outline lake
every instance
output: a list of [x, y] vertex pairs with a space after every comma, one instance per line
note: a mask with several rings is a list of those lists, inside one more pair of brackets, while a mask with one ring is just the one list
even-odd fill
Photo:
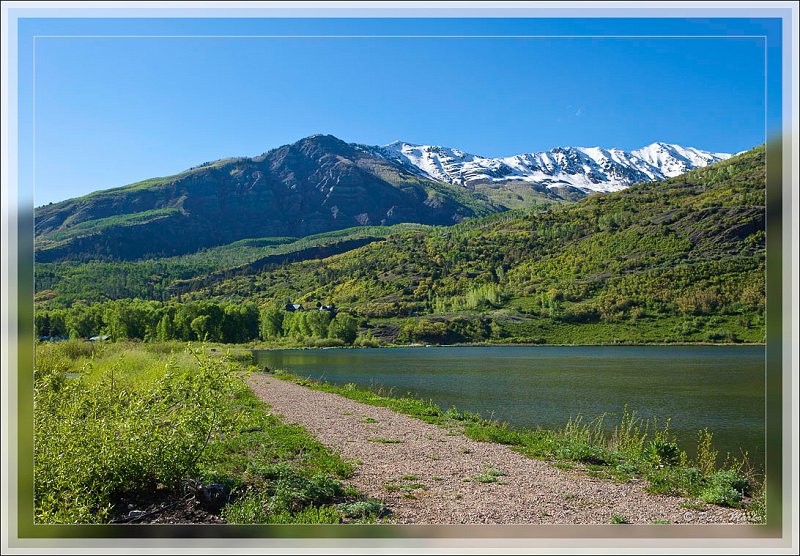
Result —
[[445, 409], [451, 406], [524, 427], [560, 427], [577, 414], [591, 419], [607, 412], [606, 423], [613, 427], [625, 406], [646, 418], [671, 418], [671, 429], [684, 449], [693, 456], [697, 430], [705, 427], [713, 432], [715, 448], [738, 456], [742, 450], [749, 452], [751, 465], [763, 470], [765, 413], [765, 348], [760, 346], [587, 346], [573, 347], [551, 346], [496, 346], [365, 349], [254, 350], [257, 364], [339, 384], [354, 383], [360, 386], [389, 388], [394, 396], [407, 395], [430, 399]]

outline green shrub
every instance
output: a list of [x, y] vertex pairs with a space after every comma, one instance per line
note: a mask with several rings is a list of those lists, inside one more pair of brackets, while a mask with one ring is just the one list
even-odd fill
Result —
[[342, 485], [336, 480], [322, 473], [318, 473], [309, 478], [304, 477], [287, 465], [282, 464], [262, 469], [262, 476], [273, 478], [263, 484], [263, 488], [257, 491], [251, 492], [224, 507], [221, 514], [230, 523], [338, 523], [341, 517], [336, 510], [327, 506], [344, 493]]
[[678, 467], [666, 467], [668, 468], [657, 469], [648, 475], [649, 484], [647, 488], [648, 492], [680, 496], [696, 496], [705, 488], [707, 481], [699, 469], [692, 467], [688, 468]]
[[749, 519], [752, 523], [761, 524], [766, 523], [766, 509], [767, 503], [766, 496], [767, 498], [766, 484], [764, 483], [759, 491], [754, 495], [750, 505], [748, 506], [747, 511]]
[[274, 484], [274, 493], [268, 506], [273, 513], [292, 512], [297, 512], [309, 505], [317, 506], [332, 502], [335, 497], [343, 494], [343, 489], [340, 483], [331, 477], [320, 473], [308, 479], [295, 474], [282, 476]]
[[269, 510], [270, 496], [264, 492], [256, 494], [251, 494], [225, 506], [222, 510], [221, 515], [228, 523], [235, 524], [317, 524], [321, 523], [334, 524], [341, 522], [341, 515], [334, 506], [315, 506], [311, 505], [295, 511], [285, 511], [273, 512]]
[[724, 484], [711, 484], [700, 493], [700, 498], [707, 503], [736, 507], [741, 503], [742, 499], [741, 493], [729, 486]]
[[89, 383], [82, 377], [64, 380], [63, 372], [47, 371], [34, 383], [34, 467], [35, 509], [37, 522], [52, 523], [102, 522], [107, 519], [113, 499], [123, 494], [162, 487], [172, 488], [196, 471], [198, 460], [213, 435], [231, 424], [236, 416], [226, 413], [226, 402], [237, 388], [246, 387], [225, 363], [196, 352], [197, 364], [193, 369], [179, 368], [173, 358], [165, 363], [163, 376], [148, 387], [135, 391], [116, 378], [125, 372], [121, 359], [97, 381]]
[[749, 494], [750, 488], [748, 480], [734, 471], [729, 469], [715, 472], [710, 478], [707, 486], [700, 494], [700, 498], [706, 502], [715, 504], [735, 507], [740, 505], [744, 496]]
[[712, 444], [713, 438], [713, 434], [707, 429], [698, 430], [696, 465], [704, 475], [709, 476], [716, 470], [718, 451], [713, 450]]
[[298, 512], [291, 513], [287, 512], [279, 513], [272, 516], [268, 523], [279, 524], [337, 524], [341, 522], [341, 517], [338, 511], [333, 506], [309, 506]]
[[451, 419], [459, 421], [465, 421], [480, 422], [481, 418], [479, 414], [459, 410], [457, 407], [453, 406], [443, 413], [443, 417], [447, 419]]
[[295, 472], [287, 463], [273, 463], [267, 464], [257, 461], [252, 461], [247, 463], [246, 472], [250, 477], [254, 477], [261, 480], [273, 481], [285, 477], [290, 476]]
[[66, 357], [73, 360], [82, 357], [91, 357], [96, 352], [102, 349], [102, 344], [97, 344], [93, 342], [89, 342], [82, 340], [72, 339], [68, 341], [58, 342], [55, 347], [62, 352]]
[[63, 374], [70, 368], [71, 362], [69, 357], [55, 344], [51, 343], [37, 345], [34, 364], [35, 370], [35, 379], [40, 379], [46, 376]]
[[368, 336], [360, 336], [354, 341], [353, 345], [357, 347], [375, 348], [380, 347], [381, 344], [379, 340]]
[[680, 450], [676, 443], [660, 438], [655, 438], [647, 444], [646, 455], [649, 461], [656, 465], [660, 465], [673, 466], [680, 462]]
[[599, 446], [576, 442], [569, 442], [556, 450], [555, 455], [560, 458], [596, 465], [610, 465], [615, 463], [619, 459], [615, 454]]
[[355, 502], [338, 504], [337, 507], [344, 516], [350, 518], [363, 519], [378, 518], [387, 513], [387, 509], [384, 503], [372, 500], [360, 500]]
[[270, 517], [267, 507], [269, 500], [269, 495], [265, 491], [245, 496], [223, 507], [220, 515], [230, 523], [235, 524], [262, 524], [269, 523]]
[[464, 430], [464, 433], [467, 437], [480, 442], [493, 442], [510, 445], [519, 445], [523, 441], [519, 431], [506, 427], [491, 425], [480, 423], [469, 423]]

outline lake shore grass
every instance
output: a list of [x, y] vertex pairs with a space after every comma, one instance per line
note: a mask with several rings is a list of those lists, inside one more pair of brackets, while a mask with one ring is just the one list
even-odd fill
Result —
[[256, 397], [244, 380], [252, 369], [245, 364], [250, 359], [207, 346], [131, 343], [96, 344], [74, 341], [39, 344], [36, 351], [34, 439], [35, 523], [310, 523], [375, 522], [385, 509], [345, 483], [355, 467], [324, 446], [300, 426], [286, 424], [270, 412], [269, 406]]
[[754, 523], [764, 522], [764, 488], [762, 478], [753, 471], [746, 457], [737, 459], [727, 455], [720, 465], [718, 453], [713, 446], [713, 433], [705, 429], [698, 431], [696, 457], [690, 458], [680, 449], [669, 429], [669, 421], [646, 421], [625, 408], [612, 433], [605, 432], [602, 416], [590, 421], [579, 418], [571, 420], [561, 429], [536, 429], [511, 427], [508, 423], [490, 419], [452, 407], [445, 410], [431, 401], [409, 396], [393, 396], [393, 390], [361, 388], [353, 384], [337, 385], [274, 369], [271, 376], [313, 389], [339, 395], [369, 405], [383, 407], [462, 434], [473, 440], [504, 444], [528, 457], [547, 461], [559, 468], [576, 470], [592, 477], [622, 482], [638, 479], [646, 481], [648, 492], [684, 497], [706, 503], [745, 509]]
[[372, 346], [359, 346], [353, 345], [320, 347], [296, 342], [290, 343], [274, 343], [254, 342], [245, 347], [240, 344], [227, 344], [232, 350], [279, 350], [292, 349], [305, 350], [328, 349], [381, 349], [447, 347], [533, 347], [537, 348], [560, 347], [732, 347], [766, 347], [765, 343], [681, 342], [620, 343], [532, 343], [518, 342], [512, 343], [490, 342], [481, 342], [438, 344], [408, 343], [389, 343]]

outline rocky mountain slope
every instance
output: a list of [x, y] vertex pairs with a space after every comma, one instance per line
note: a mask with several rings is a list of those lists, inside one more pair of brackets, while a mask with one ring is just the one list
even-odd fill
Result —
[[445, 225], [503, 210], [483, 197], [412, 173], [409, 169], [350, 145], [332, 136], [316, 135], [252, 158], [227, 159], [203, 165], [174, 176], [153, 179], [38, 208], [35, 213], [36, 259], [41, 262], [68, 259], [88, 260], [93, 259], [122, 260], [182, 254], [247, 238], [278, 236], [301, 236], [360, 225], [387, 225], [405, 222]]

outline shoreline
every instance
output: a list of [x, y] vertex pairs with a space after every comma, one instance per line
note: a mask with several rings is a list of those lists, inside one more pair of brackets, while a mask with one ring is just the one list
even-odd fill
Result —
[[288, 347], [276, 346], [245, 347], [240, 344], [230, 344], [239, 349], [255, 351], [290, 350], [332, 350], [355, 349], [387, 349], [410, 348], [438, 348], [461, 347], [534, 347], [538, 348], [559, 347], [762, 347], [766, 348], [766, 343], [748, 343], [744, 342], [736, 343], [702, 342], [680, 343], [590, 343], [584, 344], [502, 343], [494, 343], [480, 342], [478, 343], [436, 344], [390, 344], [373, 347], [351, 346], [337, 346], [323, 347], [301, 346]]
[[[384, 499], [398, 523], [643, 523], [751, 523], [748, 508], [705, 502], [699, 491], [684, 492], [677, 482], [669, 488], [652, 488], [653, 475], [640, 475], [644, 468], [621, 475], [614, 472], [616, 463], [564, 459], [555, 454], [536, 453], [522, 436], [516, 438], [515, 432], [457, 411], [442, 412], [412, 400], [394, 400], [301, 378], [288, 372], [252, 374], [248, 382], [256, 394], [284, 418], [309, 430], [319, 441], [340, 451], [344, 457], [358, 464], [352, 483], [370, 496]], [[578, 447], [565, 438], [561, 447]], [[629, 464], [639, 467], [645, 463], [629, 460]]]

